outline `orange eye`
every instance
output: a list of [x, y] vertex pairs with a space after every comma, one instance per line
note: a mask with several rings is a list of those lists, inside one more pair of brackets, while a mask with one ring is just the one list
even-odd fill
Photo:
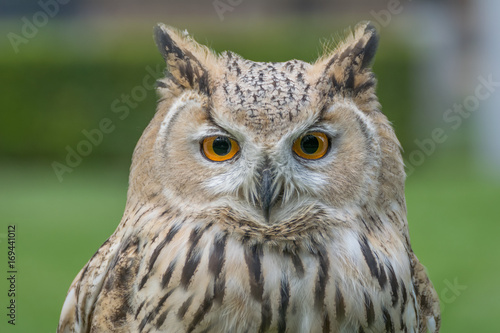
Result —
[[205, 138], [202, 142], [202, 149], [204, 154], [209, 160], [217, 162], [225, 161], [230, 159], [234, 157], [239, 150], [239, 146], [237, 142], [230, 138], [223, 136], [214, 136]]
[[311, 160], [316, 159], [322, 158], [326, 153], [329, 145], [327, 135], [321, 132], [311, 132], [302, 136], [295, 141], [293, 145], [293, 151], [300, 157]]

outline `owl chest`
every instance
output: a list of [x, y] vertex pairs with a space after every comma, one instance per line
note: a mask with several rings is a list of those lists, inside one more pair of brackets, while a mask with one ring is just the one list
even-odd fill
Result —
[[[167, 331], [190, 332], [377, 332], [397, 332], [416, 325], [416, 310], [412, 303], [411, 284], [406, 273], [399, 277], [389, 260], [390, 267], [381, 262], [381, 255], [373, 252], [367, 261], [362, 249], [350, 253], [334, 246], [322, 248], [315, 252], [290, 253], [259, 245], [243, 245], [237, 241], [217, 236], [211, 243], [202, 245], [198, 248], [188, 247], [185, 253], [163, 263], [169, 263], [160, 270], [156, 280], [159, 286], [148, 290], [149, 303], [160, 317], [156, 325], [159, 332], [168, 327]], [[144, 307], [144, 316], [149, 310]], [[145, 297], [144, 292], [138, 293]]]

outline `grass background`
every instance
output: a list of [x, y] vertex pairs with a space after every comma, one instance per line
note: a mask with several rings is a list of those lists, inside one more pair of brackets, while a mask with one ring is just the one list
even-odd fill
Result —
[[[6, 316], [2, 313], [0, 330], [20, 332], [54, 332], [68, 287], [77, 273], [117, 226], [124, 209], [131, 152], [137, 140], [154, 113], [156, 96], [151, 91], [123, 122], [114, 118], [116, 130], [105, 136], [103, 140], [83, 162], [59, 182], [51, 166], [52, 161], [64, 162], [67, 146], [74, 147], [83, 139], [82, 130], [96, 128], [103, 117], [113, 117], [110, 108], [112, 101], [141, 84], [147, 66], [155, 67], [162, 62], [151, 37], [152, 21], [113, 22], [111, 21], [53, 21], [18, 54], [3, 52], [0, 56], [0, 85], [3, 97], [0, 101], [0, 234], [1, 253], [0, 307], [6, 313], [6, 236], [8, 224], [17, 225], [17, 323], [15, 327], [6, 324]], [[443, 332], [497, 332], [496, 317], [500, 308], [500, 260], [498, 243], [500, 234], [500, 185], [477, 172], [470, 148], [471, 134], [466, 123], [458, 132], [449, 133], [451, 138], [409, 176], [406, 191], [412, 244], [416, 253], [427, 268], [441, 299], [443, 308]], [[222, 26], [175, 18], [168, 23], [190, 30], [200, 42], [205, 42], [218, 51], [230, 49], [252, 60], [280, 61], [295, 58], [311, 61], [321, 52], [318, 42], [358, 20], [349, 18], [334, 22], [318, 18], [294, 18], [254, 22], [227, 22]], [[411, 80], [416, 62], [405, 42], [385, 31], [374, 68], [379, 80], [378, 93], [385, 112], [393, 123], [407, 154], [414, 149], [413, 141], [418, 130], [412, 121], [414, 99]], [[19, 28], [19, 21], [1, 21], [0, 26], [4, 32]], [[11, 50], [4, 38], [0, 43], [0, 50]], [[453, 284], [461, 285], [461, 290], [452, 289]], [[430, 133], [431, 127], [422, 129]]]

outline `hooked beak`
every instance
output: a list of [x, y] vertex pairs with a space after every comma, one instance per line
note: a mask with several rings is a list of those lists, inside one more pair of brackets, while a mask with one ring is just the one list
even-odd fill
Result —
[[275, 190], [274, 185], [274, 174], [269, 164], [270, 163], [266, 163], [263, 168], [261, 172], [260, 184], [259, 191], [259, 199], [264, 218], [265, 218], [266, 222], [269, 222], [270, 215], [272, 207], [274, 203], [273, 199]]

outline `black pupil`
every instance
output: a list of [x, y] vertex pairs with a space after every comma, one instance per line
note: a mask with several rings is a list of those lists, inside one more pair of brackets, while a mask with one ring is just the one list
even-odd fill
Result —
[[213, 150], [216, 154], [220, 156], [224, 156], [228, 154], [231, 150], [231, 143], [228, 137], [217, 137], [213, 142]]
[[309, 154], [313, 154], [318, 151], [319, 146], [319, 142], [317, 138], [313, 135], [307, 135], [301, 139], [301, 148], [304, 153]]

